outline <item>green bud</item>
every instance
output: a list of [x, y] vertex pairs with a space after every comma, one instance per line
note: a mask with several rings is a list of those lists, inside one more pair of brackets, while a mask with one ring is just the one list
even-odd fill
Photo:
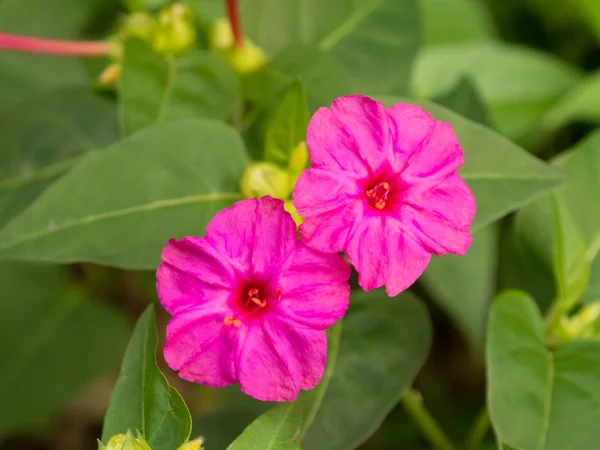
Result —
[[288, 200], [284, 202], [284, 207], [285, 211], [289, 212], [294, 220], [297, 226], [301, 225], [304, 219], [300, 216], [293, 204], [291, 200]]
[[138, 431], [137, 438], [134, 438], [130, 430], [125, 434], [119, 434], [114, 436], [110, 439], [105, 447], [99, 447], [99, 449], [104, 450], [151, 450], [148, 444]]
[[118, 34], [121, 39], [134, 38], [138, 38], [147, 41], [151, 39], [156, 30], [157, 24], [157, 20], [149, 14], [145, 12], [135, 12], [125, 17], [120, 26]]
[[258, 162], [249, 166], [244, 173], [241, 180], [241, 192], [245, 198], [261, 197], [267, 195], [284, 200], [289, 198], [291, 194], [290, 179], [290, 174], [273, 163], [265, 162]]
[[226, 59], [237, 72], [243, 74], [255, 71], [264, 65], [267, 59], [263, 50], [246, 37], [241, 47], [235, 47], [234, 37], [229, 20], [222, 17], [215, 22], [209, 34], [209, 45], [211, 49], [220, 54]]
[[175, 3], [161, 10], [158, 19], [158, 25], [152, 39], [152, 47], [157, 53], [164, 54], [178, 54], [184, 52], [194, 45], [196, 38], [196, 34], [192, 19], [191, 11], [188, 5], [181, 3]]
[[234, 36], [228, 19], [224, 18], [220, 18], [215, 23], [209, 33], [209, 45], [211, 49], [218, 51], [222, 51], [230, 49], [234, 46]]
[[290, 170], [294, 173], [299, 174], [308, 166], [309, 158], [306, 142], [302, 141], [290, 152], [289, 165]]
[[202, 450], [202, 445], [204, 441], [204, 438], [200, 437], [194, 440], [190, 441], [189, 441], [181, 445], [177, 450]]

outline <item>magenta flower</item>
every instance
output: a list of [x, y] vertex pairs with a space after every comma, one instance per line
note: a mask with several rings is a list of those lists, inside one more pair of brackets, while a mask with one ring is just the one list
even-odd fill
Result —
[[474, 196], [456, 171], [463, 163], [463, 153], [450, 125], [435, 119], [418, 106], [400, 103], [386, 110], [382, 104], [364, 96], [346, 96], [335, 100], [330, 108], [320, 108], [311, 119], [307, 134], [307, 144], [312, 168], [305, 171], [298, 180], [293, 195], [293, 204], [305, 220], [300, 228], [301, 237], [310, 248], [329, 253], [346, 252], [347, 258], [359, 273], [359, 283], [366, 291], [385, 285], [388, 295], [394, 296], [413, 284], [428, 264], [431, 254], [465, 254], [471, 242], [469, 230], [476, 209]]
[[221, 387], [239, 382], [243, 392], [263, 401], [293, 401], [301, 389], [307, 390], [316, 386], [321, 378], [326, 358], [326, 329], [343, 316], [348, 306], [350, 269], [340, 255], [318, 253], [297, 240], [295, 224], [290, 214], [284, 211], [283, 201], [264, 197], [241, 201], [218, 213], [209, 223], [205, 238], [186, 237], [181, 240], [170, 240], [162, 252], [163, 261], [157, 272], [157, 290], [162, 305], [173, 317], [167, 327], [167, 340], [164, 350], [165, 359], [171, 368], [178, 371], [181, 378], [213, 387]]

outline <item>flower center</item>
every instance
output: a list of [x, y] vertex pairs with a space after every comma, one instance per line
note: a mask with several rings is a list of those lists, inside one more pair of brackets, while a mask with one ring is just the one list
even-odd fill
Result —
[[[226, 316], [224, 319], [224, 324], [228, 326], [232, 325], [237, 328], [241, 326], [243, 319], [247, 319], [254, 315], [258, 314], [266, 309], [269, 303], [268, 302], [266, 293], [262, 286], [249, 285], [251, 286], [245, 286], [240, 292], [237, 302], [233, 307], [239, 311], [233, 316]], [[281, 291], [277, 290], [275, 294], [279, 299], [281, 296]]]
[[390, 191], [390, 187], [389, 183], [384, 181], [377, 184], [369, 189], [365, 190], [365, 196], [369, 204], [375, 208], [381, 211], [385, 208]]

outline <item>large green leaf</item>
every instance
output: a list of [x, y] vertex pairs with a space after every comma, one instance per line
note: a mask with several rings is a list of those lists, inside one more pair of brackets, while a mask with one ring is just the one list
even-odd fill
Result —
[[489, 405], [493, 425], [500, 440], [516, 450], [596, 450], [600, 436], [598, 421], [600, 414], [600, 341], [578, 341], [566, 343], [551, 351], [545, 347], [544, 325], [543, 320], [533, 300], [525, 294], [517, 291], [508, 291], [497, 299], [491, 311], [487, 345], [488, 387]]
[[[419, 103], [438, 120], [442, 120], [451, 124], [460, 141], [464, 154], [465, 163], [459, 172], [470, 187], [477, 201], [477, 213], [472, 226], [473, 231], [479, 229], [512, 211], [520, 208], [529, 202], [559, 185], [565, 180], [562, 172], [542, 162], [494, 131], [460, 116], [438, 105], [427, 102]], [[386, 97], [379, 98], [388, 106], [402, 101], [401, 99]]]
[[159, 262], [161, 249], [170, 238], [178, 238], [188, 235], [201, 235], [213, 214], [240, 198], [238, 183], [246, 164], [246, 157], [243, 144], [233, 129], [217, 121], [190, 119], [157, 125], [139, 132], [101, 152], [95, 152], [85, 157], [76, 167], [46, 190], [32, 205], [0, 232], [0, 256], [16, 259], [39, 260], [60, 262], [89, 261], [115, 266], [143, 269], [155, 269]]
[[306, 89], [308, 104], [311, 111], [315, 111], [318, 107], [328, 105], [337, 97], [349, 93], [347, 78], [339, 64], [329, 55], [321, 51], [314, 45], [291, 44], [275, 54], [265, 67], [244, 77], [242, 82], [245, 95], [262, 107], [273, 108], [296, 79], [300, 79]]
[[[247, 449], [298, 449], [299, 440], [304, 448], [315, 450], [350, 450], [358, 447], [376, 430], [410, 385], [426, 356], [431, 341], [431, 330], [426, 310], [416, 298], [406, 292], [391, 302], [381, 289], [370, 293], [353, 293], [351, 306], [343, 321], [338, 351], [331, 350], [337, 332], [332, 333], [326, 371], [323, 381], [314, 390], [302, 394], [296, 402], [276, 407], [254, 421], [236, 441], [230, 446], [228, 450]], [[210, 430], [206, 430], [206, 436], [210, 441]]]
[[584, 79], [571, 90], [553, 106], [545, 118], [544, 125], [552, 130], [572, 121], [579, 121], [596, 123], [600, 122], [600, 72], [595, 72]]
[[239, 93], [237, 77], [230, 66], [219, 57], [206, 51], [194, 50], [179, 58], [170, 56], [166, 57], [156, 54], [144, 41], [132, 40], [126, 43], [119, 86], [120, 112], [122, 129], [126, 135], [158, 122], [194, 117], [204, 117], [224, 120], [230, 115], [239, 100]]
[[477, 89], [467, 76], [459, 80], [456, 86], [450, 91], [434, 99], [434, 102], [449, 109], [462, 116], [473, 121], [492, 128], [492, 122], [487, 107], [482, 99], [480, 94]]
[[84, 388], [97, 378], [113, 369], [118, 362], [126, 343], [128, 332], [127, 323], [123, 316], [104, 305], [92, 302], [81, 293], [67, 288], [67, 277], [63, 267], [51, 266], [34, 266], [12, 263], [1, 263], [0, 268], [0, 290], [3, 298], [0, 302], [2, 361], [0, 374], [0, 438], [8, 432], [23, 429], [55, 419], [61, 408], [65, 406]]
[[484, 3], [477, 0], [421, 0], [420, 3], [423, 16], [423, 23], [425, 40], [424, 44], [429, 46], [454, 42], [477, 41], [491, 40], [495, 39], [497, 34], [490, 15]]
[[[288, 45], [297, 43], [318, 45], [321, 50], [330, 53], [344, 68], [353, 93], [376, 93], [399, 95], [406, 93], [412, 64], [419, 47], [421, 31], [421, 23], [419, 11], [419, 0], [327, 0], [280, 1], [276, 0], [242, 0], [240, 4], [244, 29], [251, 39], [269, 52], [273, 53]], [[224, 15], [220, 0], [191, 0], [198, 15], [209, 21], [220, 15]], [[311, 65], [317, 64], [308, 60], [304, 64]]]
[[86, 153], [106, 146], [117, 139], [116, 108], [113, 104], [82, 89], [62, 89], [33, 97], [3, 113], [0, 113], [0, 162], [0, 227], [30, 204], [54, 181], [76, 164]]
[[[11, 106], [23, 100], [30, 95], [70, 85], [80, 85], [86, 83], [87, 77], [84, 67], [78, 59], [36, 54], [26, 54], [2, 51], [0, 55], [0, 109]], [[1, 0], [0, 5], [0, 29], [4, 32], [17, 33], [50, 38], [74, 38], [78, 37], [94, 11], [94, 7], [100, 5], [103, 0], [53, 0], [51, 8], [46, 0]]]
[[559, 296], [564, 299], [571, 298], [574, 303], [586, 289], [591, 263], [597, 256], [600, 245], [600, 206], [597, 200], [600, 193], [600, 133], [595, 133], [566, 153], [562, 154], [553, 161], [553, 165], [562, 169], [569, 175], [569, 182], [551, 195], [541, 199], [520, 211], [517, 217], [518, 235], [526, 247], [530, 248], [545, 265], [553, 268], [558, 288]]
[[191, 418], [190, 413], [183, 399], [175, 389], [169, 386], [166, 379], [156, 364], [157, 333], [154, 308], [151, 304], [139, 319], [124, 356], [119, 378], [113, 392], [104, 422], [102, 440], [105, 444], [113, 435], [124, 433], [128, 430], [139, 431], [144, 437], [153, 450], [174, 450], [189, 438], [191, 431]]
[[581, 75], [578, 69], [550, 56], [527, 48], [502, 43], [483, 42], [474, 43], [442, 45], [429, 48], [422, 52], [418, 60], [413, 76], [413, 94], [418, 97], [427, 98], [435, 97], [448, 90], [463, 76], [468, 75], [473, 81], [490, 109], [493, 119], [503, 133], [514, 138], [519, 138], [540, 122], [547, 111], [558, 99], [577, 83]]

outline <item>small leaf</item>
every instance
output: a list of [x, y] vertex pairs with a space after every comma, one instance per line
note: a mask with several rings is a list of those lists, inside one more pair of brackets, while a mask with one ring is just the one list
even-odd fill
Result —
[[151, 304], [139, 319], [124, 356], [119, 378], [113, 392], [105, 418], [102, 436], [102, 441], [107, 442], [112, 436], [132, 430], [139, 430], [153, 450], [173, 450], [189, 439], [191, 431], [191, 418], [188, 408], [178, 392], [168, 384], [166, 379], [159, 369], [156, 362], [157, 336], [154, 308]]
[[122, 267], [142, 269], [155, 269], [159, 263], [161, 249], [170, 238], [180, 238], [187, 235], [202, 235], [207, 224], [216, 212], [240, 198], [239, 182], [247, 160], [240, 137], [229, 127], [217, 121], [192, 119], [155, 125], [115, 144], [102, 152], [95, 152], [87, 156], [76, 167], [46, 190], [32, 205], [0, 232], [0, 255], [6, 258], [60, 262], [89, 261]]
[[[512, 211], [520, 208], [545, 193], [558, 186], [565, 180], [561, 171], [550, 166], [539, 160], [494, 131], [460, 116], [438, 105], [427, 102], [413, 102], [419, 104], [437, 119], [450, 123], [459, 139], [460, 145], [464, 152], [464, 166], [458, 171], [471, 189], [477, 201], [477, 213], [472, 225], [473, 232], [491, 223]], [[379, 97], [387, 107], [403, 101], [402, 99], [390, 97]]]
[[239, 99], [238, 83], [235, 73], [225, 61], [207, 51], [193, 50], [178, 58], [171, 56], [164, 57], [154, 52], [145, 42], [132, 40], [126, 43], [119, 89], [121, 123], [123, 132], [127, 135], [157, 122], [194, 117], [203, 117], [224, 120], [232, 113]]
[[30, 204], [53, 182], [69, 170], [89, 152], [106, 146], [115, 141], [118, 135], [115, 104], [89, 93], [87, 89], [69, 88], [34, 96], [0, 115], [0, 164], [0, 227]]
[[500, 440], [516, 450], [534, 450], [595, 449], [600, 438], [600, 430], [597, 425], [600, 401], [600, 341], [576, 341], [563, 344], [553, 350], [546, 349], [543, 320], [533, 300], [525, 294], [517, 291], [508, 291], [498, 297], [491, 311], [487, 345], [488, 393], [491, 417], [496, 432]]
[[276, 109], [268, 127], [266, 135], [266, 139], [265, 160], [287, 167], [289, 162], [291, 151], [302, 141], [306, 140], [306, 133], [309, 117], [305, 91], [301, 81], [296, 81], [291, 85], [277, 109]]
[[114, 368], [123, 352], [129, 332], [127, 322], [122, 315], [105, 305], [91, 301], [81, 293], [68, 289], [65, 269], [57, 266], [38, 266], [3, 262], [0, 266], [0, 291], [4, 297], [0, 304], [0, 315], [2, 322], [0, 329], [0, 343], [3, 361], [0, 372], [0, 438], [8, 432], [44, 424], [57, 418], [59, 411], [92, 382]]

